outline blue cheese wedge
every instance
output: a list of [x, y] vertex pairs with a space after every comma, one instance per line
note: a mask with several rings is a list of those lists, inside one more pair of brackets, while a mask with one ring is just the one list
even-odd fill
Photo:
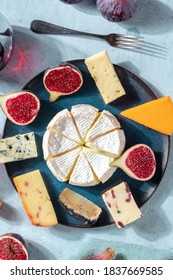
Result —
[[27, 159], [34, 158], [38, 156], [37, 151], [35, 136], [33, 132], [29, 132], [31, 133], [21, 134], [17, 135], [0, 140], [0, 163], [4, 163], [16, 161], [19, 161]]
[[140, 218], [143, 216], [135, 201], [127, 183], [123, 182], [113, 187], [102, 194], [102, 197], [108, 209], [118, 228], [122, 228], [126, 226], [127, 224], [131, 223]]
[[106, 51], [105, 50], [96, 54], [85, 59], [85, 63], [99, 90], [105, 103], [107, 104], [113, 101], [126, 94], [124, 89], [121, 83], [113, 65]]
[[120, 129], [121, 127], [119, 122], [115, 116], [108, 111], [104, 110], [103, 112], [99, 113], [99, 117], [88, 132], [85, 139], [85, 142], [89, 141], [107, 133], [111, 131], [116, 129]]
[[75, 192], [67, 188], [66, 188], [60, 193], [59, 197], [59, 201], [60, 203], [67, 212], [71, 215], [83, 221], [85, 225], [92, 225], [96, 223], [102, 212], [102, 209], [98, 206], [89, 200]]
[[73, 117], [77, 127], [82, 139], [85, 140], [85, 137], [92, 124], [93, 124], [98, 114], [98, 109], [90, 105], [86, 104], [78, 104], [80, 105], [76, 105], [72, 106], [71, 113]]

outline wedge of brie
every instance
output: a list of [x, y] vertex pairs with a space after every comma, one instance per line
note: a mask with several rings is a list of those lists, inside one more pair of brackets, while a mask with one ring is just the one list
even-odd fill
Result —
[[86, 187], [95, 185], [99, 183], [99, 181], [96, 177], [86, 157], [83, 152], [80, 152], [78, 159], [74, 168], [71, 174], [69, 181], [70, 184], [80, 186]]
[[58, 155], [68, 151], [74, 148], [76, 148], [77, 144], [77, 143], [74, 142], [69, 140], [69, 139], [53, 131], [47, 130], [44, 135], [42, 144], [44, 157], [46, 159], [56, 155]]
[[103, 183], [107, 181], [113, 174], [117, 168], [115, 167], [113, 168], [109, 166], [109, 165], [112, 160], [112, 158], [106, 156], [98, 153], [95, 153], [94, 150], [87, 148], [83, 148], [83, 150], [87, 158], [87, 159], [92, 167], [98, 179]]
[[88, 131], [96, 118], [98, 114], [98, 109], [90, 105], [86, 104], [78, 104], [80, 105], [76, 105], [72, 106], [71, 113], [73, 117], [77, 127], [82, 139], [85, 140], [85, 137]]
[[121, 155], [125, 147], [125, 141], [126, 143], [125, 135], [123, 130], [119, 129], [120, 130], [115, 130], [105, 135], [101, 136], [90, 142], [88, 142], [87, 141], [86, 146], [97, 150], [101, 150], [104, 151], [105, 155], [107, 154], [107, 156], [111, 157], [111, 156], [115, 158]]
[[50, 129], [54, 130], [58, 132], [72, 140], [79, 143], [82, 141], [74, 123], [72, 117], [70, 113], [67, 109], [65, 109], [57, 113], [48, 125], [47, 128]]
[[63, 182], [68, 180], [71, 172], [74, 166], [78, 156], [81, 150], [81, 148], [77, 148], [64, 154], [47, 160], [47, 164], [49, 168], [54, 175], [58, 180]]
[[88, 132], [86, 136], [85, 141], [86, 142], [90, 140], [94, 139], [107, 133], [115, 129], [120, 129], [120, 124], [116, 117], [108, 111], [104, 110], [100, 115], [96, 122], [94, 123], [92, 127]]

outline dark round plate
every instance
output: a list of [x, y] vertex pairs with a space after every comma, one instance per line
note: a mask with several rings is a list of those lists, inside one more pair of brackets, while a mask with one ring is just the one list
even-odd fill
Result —
[[[156, 98], [152, 91], [137, 77], [128, 71], [118, 66], [114, 66], [126, 91], [126, 95], [106, 106], [96, 87], [95, 83], [91, 77], [85, 65], [83, 60], [69, 61], [78, 67], [82, 71], [84, 82], [80, 90], [76, 93], [65, 97], [61, 97], [54, 103], [49, 103], [49, 95], [43, 85], [43, 72], [38, 75], [28, 82], [24, 89], [34, 91], [41, 101], [41, 109], [35, 121], [31, 124], [27, 126], [18, 126], [12, 123], [8, 119], [5, 125], [4, 133], [3, 137], [8, 137], [14, 135], [33, 131], [35, 132], [39, 156], [35, 159], [31, 159], [23, 161], [15, 162], [6, 164], [6, 169], [10, 179], [21, 174], [29, 172], [36, 169], [40, 169], [51, 198], [60, 224], [78, 227], [84, 227], [82, 222], [66, 213], [63, 208], [59, 205], [58, 200], [59, 193], [66, 187], [75, 191], [102, 207], [103, 211], [95, 226], [103, 226], [114, 223], [102, 199], [101, 194], [104, 190], [109, 188], [121, 181], [126, 181], [129, 185], [137, 205], [140, 207], [150, 198], [158, 186], [162, 178], [167, 165], [169, 155], [170, 141], [169, 137], [124, 118], [118, 114], [123, 110], [138, 105]], [[110, 179], [106, 183], [98, 185], [94, 187], [85, 187], [70, 186], [67, 182], [63, 183], [58, 181], [49, 170], [43, 158], [42, 145], [42, 138], [47, 126], [49, 122], [57, 112], [65, 108], [71, 109], [71, 105], [82, 104], [90, 104], [96, 107], [101, 111], [105, 109], [117, 116], [124, 130], [126, 137], [126, 149], [135, 144], [142, 143], [149, 145], [153, 150], [155, 154], [157, 163], [157, 169], [155, 175], [150, 181], [142, 182], [134, 180], [128, 177], [122, 170], [118, 169]]]

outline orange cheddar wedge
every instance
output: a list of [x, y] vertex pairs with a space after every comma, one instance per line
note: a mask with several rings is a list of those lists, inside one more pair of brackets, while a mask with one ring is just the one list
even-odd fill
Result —
[[167, 135], [171, 135], [173, 132], [173, 103], [170, 97], [166, 96], [143, 104], [123, 111], [120, 114], [125, 117], [154, 130]]

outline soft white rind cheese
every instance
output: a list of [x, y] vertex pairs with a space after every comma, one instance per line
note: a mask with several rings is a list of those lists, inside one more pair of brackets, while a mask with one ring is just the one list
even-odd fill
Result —
[[70, 139], [79, 143], [81, 142], [81, 140], [75, 125], [73, 121], [72, 117], [70, 113], [67, 109], [65, 109], [57, 113], [48, 125], [47, 127], [48, 129], [52, 129], [56, 130]]
[[85, 139], [86, 134], [90, 128], [98, 114], [98, 109], [90, 105], [86, 104], [78, 104], [80, 105], [76, 105], [72, 106], [71, 113], [73, 117], [77, 127], [82, 139]]
[[97, 138], [97, 137], [107, 133], [107, 132], [111, 131], [115, 129], [120, 129], [120, 124], [116, 117], [108, 111], [104, 110], [100, 115], [100, 116], [94, 124], [87, 134], [86, 138], [85, 139], [86, 142], [92, 139]]
[[115, 130], [103, 136], [101, 136], [90, 142], [88, 142], [87, 141], [86, 146], [93, 148], [99, 149], [105, 152], [109, 153], [112, 157], [116, 157], [121, 155], [125, 147], [125, 138], [124, 131], [119, 129], [120, 130]]
[[35, 140], [35, 136], [33, 132], [29, 132], [31, 133], [21, 134], [3, 139], [1, 140], [0, 141], [0, 163], [5, 163], [10, 162], [23, 160], [31, 158], [34, 158], [38, 156], [37, 151], [36, 143]]
[[112, 63], [109, 58], [107, 53], [105, 50], [85, 59], [85, 63], [99, 90], [106, 104], [111, 102], [124, 95], [125, 95], [125, 91], [120, 81]]
[[129, 188], [127, 184], [128, 183], [123, 182], [103, 193], [102, 196], [103, 199], [118, 228], [120, 228], [124, 227], [128, 224], [142, 217], [143, 216], [135, 201]]
[[91, 149], [85, 148], [83, 148], [83, 150], [87, 158], [87, 159], [91, 165], [98, 179], [103, 183], [107, 181], [113, 174], [117, 168], [115, 167], [113, 168], [109, 166], [110, 162], [114, 159], [97, 153], [94, 153]]
[[42, 147], [43, 145], [43, 150], [44, 158], [46, 159], [52, 156], [53, 156], [66, 152], [71, 149], [75, 148], [77, 145], [76, 143], [61, 135], [53, 131], [49, 130], [47, 130], [44, 135], [43, 140]]
[[93, 186], [99, 183], [99, 182], [92, 170], [86, 157], [83, 152], [81, 152], [74, 168], [70, 177], [69, 182], [70, 184], [75, 185], [87, 187], [89, 186]]
[[49, 168], [54, 175], [58, 180], [63, 182], [68, 180], [69, 178], [70, 172], [72, 169], [75, 163], [75, 161], [81, 150], [81, 148], [77, 148], [77, 149], [71, 151], [65, 154], [47, 160], [47, 164]]

